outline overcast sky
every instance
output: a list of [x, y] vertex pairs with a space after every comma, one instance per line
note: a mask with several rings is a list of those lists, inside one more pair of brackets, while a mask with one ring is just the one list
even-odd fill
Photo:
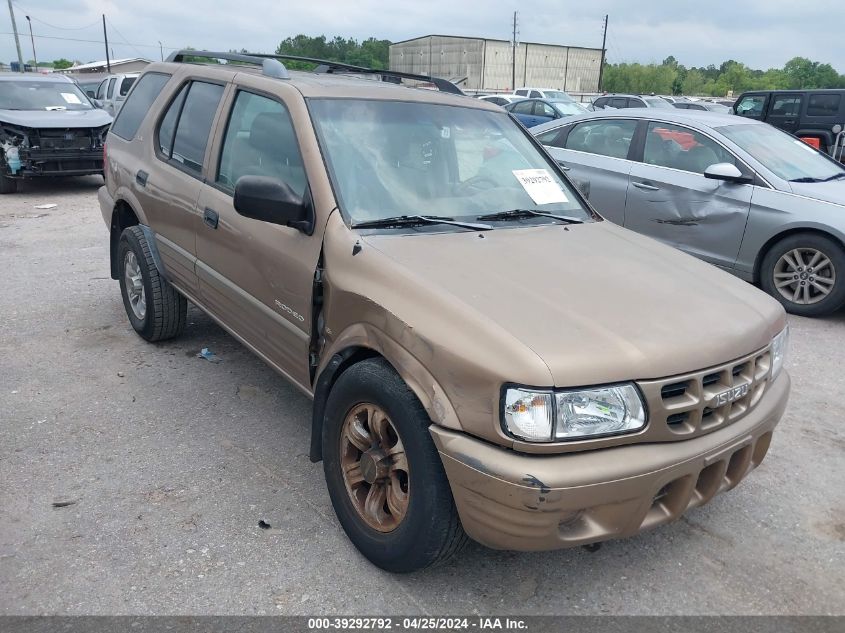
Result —
[[[377, 38], [397, 41], [427, 34], [447, 34], [510, 39], [512, 12], [519, 10], [519, 40], [600, 48], [603, 14], [609, 14], [608, 59], [612, 62], [659, 62], [670, 54], [687, 66], [701, 66], [733, 58], [755, 68], [779, 67], [795, 55], [832, 64], [840, 73], [845, 73], [845, 53], [841, 33], [842, 0], [737, 0], [684, 1], [656, 0], [524, 0], [520, 2], [496, 0], [314, 0], [307, 2], [268, 0], [13, 0], [24, 58], [31, 59], [32, 52], [26, 15], [31, 17], [35, 40], [38, 59], [47, 60], [63, 57], [85, 61], [104, 59], [100, 15], [105, 12], [109, 25], [109, 43], [116, 57], [159, 57], [159, 40], [167, 51], [184, 46], [221, 50], [246, 48], [258, 52], [273, 52], [282, 38], [297, 34]], [[17, 58], [5, 1], [0, 4], [0, 59], [6, 62]], [[49, 39], [45, 36], [94, 41], [98, 43]]]

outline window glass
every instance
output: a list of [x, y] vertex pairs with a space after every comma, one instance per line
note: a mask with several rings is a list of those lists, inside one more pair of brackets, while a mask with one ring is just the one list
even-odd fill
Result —
[[108, 85], [107, 98], [110, 99], [113, 97], [114, 93], [114, 88], [116, 80], [116, 78], [112, 78], [111, 80], [110, 78]]
[[568, 136], [566, 142], [566, 149], [574, 150], [619, 158], [626, 158], [631, 144], [636, 127], [636, 120], [617, 120], [588, 121], [576, 124]]
[[534, 106], [533, 102], [529, 101], [523, 101], [521, 102], [517, 102], [513, 107], [511, 111], [518, 114], [528, 115], [532, 115]]
[[239, 92], [230, 115], [220, 159], [216, 182], [227, 189], [232, 190], [240, 177], [247, 175], [265, 176], [274, 178], [286, 183], [299, 195], [303, 195], [306, 187], [306, 177], [291, 118], [283, 105], [274, 100], [247, 92]]
[[650, 122], [648, 128], [642, 161], [648, 164], [703, 174], [708, 167], [717, 163], [728, 163], [735, 164], [735, 159], [729, 152], [713, 140], [694, 130], [685, 127], [659, 122]]
[[536, 136], [537, 140], [543, 145], [563, 148], [561, 141], [564, 135], [565, 129], [555, 129], [550, 131], [542, 133]]
[[96, 95], [96, 99], [105, 100], [106, 90], [109, 82], [107, 78], [99, 84]]
[[55, 80], [51, 79], [27, 81], [17, 79], [18, 75], [13, 75], [0, 84], [0, 110], [38, 110], [42, 111], [59, 110], [92, 110], [93, 106], [76, 84], [69, 81]]
[[606, 97], [601, 97], [594, 102], [594, 106], [597, 107], [603, 107], [608, 104], [609, 99]]
[[770, 116], [798, 116], [800, 110], [801, 100], [801, 95], [777, 95], [774, 99], [771, 111]]
[[528, 91], [526, 90], [517, 90], [515, 93], [516, 95], [525, 97], [526, 96], [528, 95]]
[[155, 99], [171, 76], [158, 73], [147, 73], [138, 80], [138, 84], [119, 112], [111, 128], [111, 132], [127, 140], [132, 140]]
[[807, 111], [807, 116], [836, 116], [839, 110], [841, 99], [841, 95], [837, 94], [813, 94], [809, 96]]
[[177, 120], [185, 96], [188, 90], [188, 84], [186, 84], [181, 89], [174, 100], [173, 100], [159, 126], [158, 137], [159, 148], [162, 153], [169, 158], [171, 155], [174, 133]]
[[542, 96], [539, 91], [533, 90], [532, 90], [530, 94], [530, 97], [533, 98], [541, 98]]
[[128, 93], [131, 87], [137, 79], [136, 77], [125, 77], [121, 82], [119, 92], [119, 96], [126, 96]]
[[610, 107], [620, 109], [627, 107], [627, 98], [621, 98], [617, 97], [611, 99], [609, 103]]
[[670, 103], [664, 99], [659, 97], [654, 97], [650, 98], [645, 98], [645, 102], [647, 103], [649, 107], [658, 108], [668, 109], [672, 109], [674, 106]]
[[535, 102], [535, 108], [534, 115], [552, 118], [556, 116], [555, 110], [549, 105], [543, 102]]
[[[415, 214], [475, 219], [478, 215], [514, 209], [536, 209], [564, 212], [586, 220], [589, 216], [566, 180], [559, 175], [549, 159], [505, 113], [466, 107], [449, 106], [430, 103], [348, 99], [310, 99], [309, 107], [341, 208], [352, 222]], [[559, 186], [563, 194], [548, 202], [536, 203], [521, 179], [530, 177], [521, 170], [541, 170], [534, 176]], [[448, 227], [432, 226], [430, 230], [445, 231]]]
[[487, 99], [485, 99], [485, 100], [500, 106], [502, 105], [506, 105], [508, 103], [507, 100], [501, 97], [491, 97]]
[[223, 90], [223, 86], [196, 81], [191, 84], [177, 124], [171, 158], [193, 171], [200, 172], [213, 121]]
[[736, 114], [743, 116], [755, 118], [761, 118], [766, 99], [765, 95], [750, 95], [742, 98], [736, 106]]

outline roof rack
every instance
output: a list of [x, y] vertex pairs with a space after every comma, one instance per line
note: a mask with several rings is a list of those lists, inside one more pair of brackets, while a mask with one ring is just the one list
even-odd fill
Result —
[[389, 81], [393, 78], [398, 79], [407, 79], [430, 83], [441, 91], [454, 94], [463, 95], [461, 89], [452, 82], [442, 78], [382, 69], [375, 69], [328, 60], [291, 55], [277, 54], [247, 53], [251, 57], [314, 63], [318, 65], [314, 72], [321, 73], [341, 73], [346, 72], [356, 74], [380, 75], [383, 81]]
[[260, 66], [264, 75], [282, 79], [290, 79], [289, 74], [286, 68], [280, 61], [264, 56], [259, 56], [227, 52], [228, 53], [207, 51], [201, 51], [189, 49], [185, 49], [172, 52], [165, 61], [179, 63], [192, 63], [185, 58], [194, 57], [222, 60]]

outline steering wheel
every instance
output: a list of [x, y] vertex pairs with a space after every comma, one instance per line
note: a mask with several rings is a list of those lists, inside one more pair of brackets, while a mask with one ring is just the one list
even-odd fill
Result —
[[495, 180], [491, 177], [486, 175], [481, 174], [472, 177], [461, 183], [456, 186], [456, 193], [468, 195], [474, 192], [479, 192], [502, 186], [499, 182]]

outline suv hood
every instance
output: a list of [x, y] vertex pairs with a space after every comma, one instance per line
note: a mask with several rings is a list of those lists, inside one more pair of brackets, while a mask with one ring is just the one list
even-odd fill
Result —
[[748, 283], [681, 252], [607, 222], [578, 225], [552, 225], [498, 229], [481, 234], [464, 232], [432, 234], [372, 235], [361, 238], [407, 270], [410, 277], [438, 287], [470, 307], [480, 320], [491, 319], [536, 353], [549, 368], [555, 387], [580, 386], [636, 379], [659, 378], [706, 368], [761, 349], [787, 324], [781, 305]]
[[58, 111], [36, 110], [10, 110], [0, 109], [0, 122], [22, 127], [37, 128], [88, 128], [99, 127], [111, 124], [113, 117], [101, 109], [96, 108], [91, 110], [72, 110]]
[[798, 183], [790, 182], [789, 186], [795, 194], [823, 201], [845, 206], [845, 180], [841, 179], [836, 181], [813, 183]]

